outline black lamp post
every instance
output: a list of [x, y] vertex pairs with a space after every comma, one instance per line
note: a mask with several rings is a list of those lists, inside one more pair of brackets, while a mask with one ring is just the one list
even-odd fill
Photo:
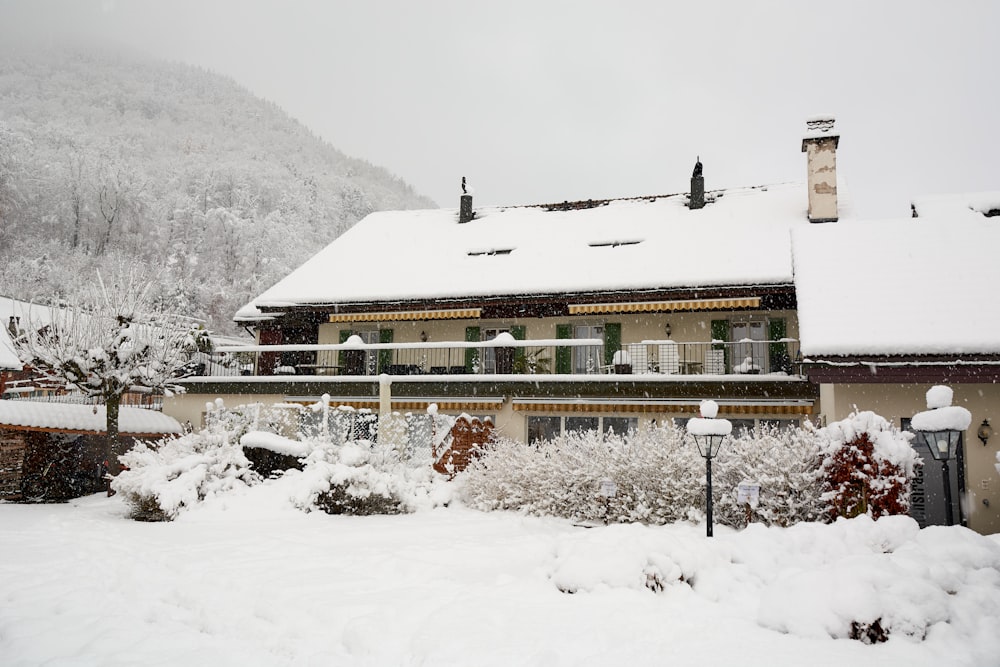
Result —
[[706, 481], [707, 485], [706, 494], [706, 503], [707, 537], [713, 537], [713, 510], [712, 487], [712, 459], [717, 455], [725, 436], [719, 435], [697, 435], [693, 436], [700, 453], [706, 460]]
[[914, 415], [910, 423], [918, 441], [926, 445], [934, 459], [942, 462], [942, 469], [944, 480], [944, 494], [947, 526], [953, 525], [953, 517], [949, 466], [948, 461], [955, 455], [962, 433], [971, 425], [971, 413], [963, 407], [951, 405], [953, 396], [952, 390], [945, 386], [934, 386], [927, 393], [928, 410]]
[[953, 525], [953, 516], [951, 490], [950, 473], [948, 462], [954, 455], [962, 432], [958, 430], [923, 431], [914, 429], [918, 440], [927, 446], [933, 458], [942, 463], [942, 472], [944, 480], [944, 494], [947, 526]]
[[700, 454], [706, 461], [706, 516], [707, 524], [706, 533], [707, 537], [713, 537], [713, 511], [711, 467], [711, 461], [718, 453], [724, 438], [731, 433], [732, 425], [727, 419], [715, 419], [718, 409], [717, 404], [713, 401], [701, 401], [701, 412], [702, 418], [693, 418], [688, 421], [687, 429], [694, 439]]

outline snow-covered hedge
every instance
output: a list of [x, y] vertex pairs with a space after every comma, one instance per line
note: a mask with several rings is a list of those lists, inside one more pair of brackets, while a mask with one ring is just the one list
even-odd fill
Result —
[[229, 492], [238, 487], [244, 487], [260, 482], [260, 477], [252, 469], [238, 442], [231, 439], [229, 432], [219, 429], [188, 434], [150, 444], [141, 442], [119, 459], [127, 468], [112, 480], [111, 487], [123, 496], [134, 519], [151, 521], [172, 520], [183, 509], [188, 508], [209, 497]]
[[[668, 427], [628, 434], [606, 436], [593, 431], [571, 434], [532, 446], [502, 438], [492, 445], [460, 475], [463, 499], [470, 506], [484, 510], [505, 509], [521, 510], [531, 514], [557, 516], [580, 520], [623, 522], [665, 523], [697, 516], [704, 484], [704, 463], [693, 445], [685, 443], [683, 431]], [[616, 484], [616, 494], [606, 499], [598, 494], [601, 480], [610, 480]]]
[[[578, 520], [659, 523], [702, 518], [705, 507], [705, 463], [684, 431], [667, 425], [621, 436], [606, 436], [593, 431], [566, 435], [531, 446], [501, 438], [461, 475], [463, 500], [472, 507], [484, 510], [508, 509]], [[908, 436], [874, 413], [859, 413], [823, 429], [758, 427], [727, 438], [713, 464], [713, 501], [717, 522], [741, 528], [749, 522], [786, 526], [800, 522], [831, 520], [843, 514], [843, 501], [850, 493], [841, 476], [863, 481], [864, 506], [853, 514], [869, 512], [874, 518], [888, 514], [905, 514], [908, 510], [909, 486], [919, 459], [908, 444]], [[871, 461], [853, 461], [857, 468], [844, 466], [844, 453], [860, 451], [854, 438], [859, 433], [868, 433], [875, 444]], [[753, 505], [739, 500], [739, 487], [743, 483], [760, 488]], [[616, 491], [609, 499], [598, 494], [602, 479], [615, 483]]]
[[[748, 515], [751, 522], [785, 526], [804, 521], [818, 521], [825, 514], [826, 504], [822, 499], [823, 483], [820, 468], [821, 463], [818, 439], [813, 430], [800, 428], [780, 429], [774, 426], [760, 426], [749, 430], [743, 430], [725, 443], [713, 465], [714, 506], [718, 522], [736, 527], [746, 526]], [[740, 483], [758, 485], [759, 493], [755, 505], [748, 508], [749, 503], [739, 504], [738, 491]]]

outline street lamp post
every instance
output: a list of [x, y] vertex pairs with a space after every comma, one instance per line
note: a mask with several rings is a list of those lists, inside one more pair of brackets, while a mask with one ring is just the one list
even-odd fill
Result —
[[915, 433], [918, 441], [926, 445], [934, 459], [941, 462], [944, 481], [944, 493], [946, 521], [947, 525], [953, 525], [953, 517], [949, 462], [955, 455], [962, 432], [968, 429], [971, 423], [971, 413], [963, 407], [951, 405], [953, 393], [950, 388], [943, 386], [934, 386], [927, 393], [927, 411], [915, 414], [911, 420], [911, 427]]
[[712, 460], [718, 453], [724, 439], [731, 433], [732, 425], [728, 420], [715, 418], [718, 411], [718, 406], [714, 401], [706, 400], [701, 402], [700, 410], [701, 418], [693, 418], [688, 421], [687, 430], [693, 437], [700, 454], [706, 461], [706, 514], [707, 526], [706, 531], [707, 537], [713, 537], [713, 511], [711, 465]]

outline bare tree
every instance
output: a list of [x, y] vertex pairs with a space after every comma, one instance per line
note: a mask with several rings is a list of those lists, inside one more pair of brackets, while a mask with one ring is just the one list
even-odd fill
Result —
[[106, 407], [107, 437], [104, 454], [113, 475], [119, 471], [117, 456], [122, 453], [119, 440], [119, 412], [122, 396], [132, 389], [168, 390], [175, 388], [175, 381], [183, 376], [191, 354], [209, 347], [207, 331], [155, 308], [149, 288], [157, 281], [148, 279], [138, 267], [118, 265], [106, 282], [98, 272], [96, 283], [87, 290], [76, 307], [53, 311], [49, 324], [29, 323], [26, 335], [17, 342], [33, 367], [56, 377], [79, 389], [84, 395], [99, 398]]

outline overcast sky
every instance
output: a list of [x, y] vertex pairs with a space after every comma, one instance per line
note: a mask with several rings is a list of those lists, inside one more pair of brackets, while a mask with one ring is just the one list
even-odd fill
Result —
[[685, 192], [696, 156], [702, 157], [707, 189], [805, 180], [801, 140], [807, 116], [835, 114], [841, 138], [837, 164], [854, 212], [867, 218], [908, 214], [910, 198], [923, 194], [1000, 189], [1000, 72], [1000, 1], [788, 2], [547, 1], [277, 0], [0, 0], [0, 29], [55, 44], [89, 38], [129, 46], [159, 57], [192, 63], [229, 76], [278, 105], [344, 152], [387, 168], [445, 207], [457, 207], [460, 178], [465, 175], [476, 192], [476, 204], [517, 204]]

